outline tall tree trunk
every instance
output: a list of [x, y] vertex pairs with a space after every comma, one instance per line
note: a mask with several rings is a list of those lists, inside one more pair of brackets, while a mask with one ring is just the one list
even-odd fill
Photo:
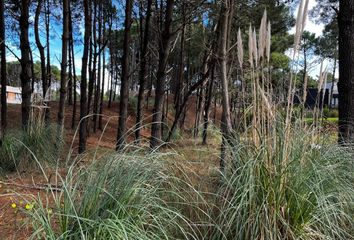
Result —
[[[113, 97], [114, 79], [115, 70], [114, 57], [113, 58], [114, 54], [112, 48], [112, 44], [110, 40], [109, 44], [110, 44], [109, 48], [110, 62], [110, 86], [109, 95], [108, 104], [108, 108], [111, 108]], [[113, 34], [111, 37], [113, 38]]]
[[[93, 18], [92, 33], [93, 35], [91, 41], [93, 42], [93, 46], [91, 43], [90, 54], [90, 65], [89, 63], [90, 68], [89, 72], [90, 74], [89, 78], [88, 97], [88, 114], [90, 114], [93, 112], [93, 108], [92, 103], [94, 92], [94, 88], [96, 81], [97, 58], [97, 26], [96, 28], [97, 22], [97, 1], [93, 1], [94, 7]], [[87, 133], [90, 134], [90, 121], [88, 121]]]
[[185, 40], [186, 30], [185, 1], [183, 1], [182, 6], [182, 12], [183, 24], [181, 32], [180, 48], [179, 61], [178, 75], [177, 88], [175, 93], [175, 97], [174, 101], [175, 105], [175, 109], [179, 109], [183, 97], [184, 87], [185, 87], [184, 80], [185, 63], [184, 65], [185, 58]]
[[72, 106], [73, 104], [73, 81], [72, 66], [71, 49], [71, 45], [69, 41], [68, 49], [69, 53], [68, 58], [68, 64], [69, 68], [68, 75], [69, 73], [68, 78], [67, 95], [67, 102], [69, 106]]
[[122, 72], [121, 85], [120, 94], [119, 117], [118, 123], [117, 146], [117, 150], [118, 150], [124, 147], [125, 138], [126, 130], [126, 125], [128, 105], [129, 97], [129, 57], [130, 53], [129, 49], [130, 41], [130, 35], [132, 15], [132, 10], [133, 0], [126, 0], [125, 17], [125, 23], [124, 38], [123, 47], [122, 68]]
[[338, 18], [339, 34], [339, 81], [338, 85], [339, 95], [339, 143], [354, 143], [354, 0], [339, 0], [339, 14]]
[[[49, 0], [47, 0], [46, 3], [46, 13], [45, 17], [46, 35], [46, 43], [47, 57], [46, 76], [46, 82], [44, 83], [42, 82], [43, 91], [45, 94], [47, 98], [47, 106], [49, 107], [50, 102], [51, 98], [51, 93], [50, 89], [51, 85], [51, 78], [52, 78], [51, 74], [50, 47], [50, 7]], [[45, 111], [45, 122], [48, 124], [50, 121], [50, 108], [46, 108]]]
[[69, 0], [63, 0], [63, 25], [62, 46], [62, 50], [61, 71], [61, 80], [59, 105], [58, 116], [58, 122], [60, 129], [60, 136], [62, 135], [64, 127], [65, 102], [65, 100], [67, 93], [67, 56], [68, 52], [69, 32], [69, 19], [70, 5]]
[[46, 100], [47, 87], [47, 79], [46, 64], [45, 53], [45, 49], [42, 44], [40, 39], [39, 30], [39, 20], [41, 12], [43, 0], [38, 0], [38, 2], [35, 15], [34, 26], [35, 39], [38, 50], [39, 50], [40, 58], [41, 73], [42, 87], [43, 92], [42, 92], [44, 100], [45, 98]]
[[231, 22], [229, 21], [230, 17], [230, 5], [232, 6], [231, 0], [224, 0], [222, 7], [221, 18], [220, 47], [220, 51], [219, 55], [220, 61], [220, 70], [222, 93], [222, 115], [221, 128], [223, 136], [221, 150], [220, 165], [220, 169], [223, 173], [225, 166], [225, 156], [227, 140], [229, 139], [232, 127], [230, 109], [230, 104], [228, 86], [228, 44], [229, 38], [228, 34]]
[[212, 98], [213, 91], [214, 75], [214, 69], [213, 69], [211, 74], [211, 78], [209, 80], [208, 87], [206, 95], [206, 99], [204, 107], [204, 120], [203, 127], [202, 140], [202, 144], [205, 145], [207, 144], [207, 132], [209, 124], [209, 115]]
[[138, 95], [137, 112], [136, 124], [135, 133], [135, 138], [137, 142], [138, 144], [140, 140], [140, 132], [142, 124], [143, 109], [144, 93], [146, 82], [147, 57], [148, 53], [149, 36], [150, 28], [151, 9], [152, 7], [152, 0], [148, 0], [146, 14], [144, 32], [143, 41], [141, 53], [141, 59], [139, 75], [139, 91]]
[[[106, 73], [105, 75], [106, 66], [105, 68], [106, 62], [105, 47], [102, 52], [103, 63], [102, 61], [103, 66], [102, 81], [100, 96], [99, 114], [99, 119], [98, 126], [99, 130], [103, 130], [103, 125], [102, 121], [103, 115], [102, 117], [103, 111], [103, 107], [104, 107], [103, 103], [104, 99], [104, 93], [105, 79]], [[104, 33], [103, 35], [105, 35]]]
[[173, 12], [174, 0], [167, 0], [165, 17], [164, 24], [164, 28], [161, 36], [159, 50], [159, 62], [158, 66], [155, 93], [155, 100], [153, 112], [153, 116], [151, 132], [150, 146], [153, 150], [158, 146], [161, 140], [161, 125], [163, 110], [163, 104], [165, 88], [166, 68], [169, 54], [171, 46], [171, 28]]
[[29, 0], [21, 0], [21, 15], [19, 20], [20, 28], [20, 41], [21, 59], [20, 64], [21, 62], [21, 73], [20, 75], [22, 91], [22, 102], [21, 106], [22, 110], [22, 127], [24, 128], [28, 127], [31, 107], [31, 81], [32, 77], [30, 53], [31, 49], [30, 48], [28, 31], [29, 33]]
[[79, 130], [79, 153], [83, 153], [86, 149], [87, 133], [87, 119], [86, 117], [88, 113], [87, 104], [87, 80], [88, 58], [88, 54], [89, 50], [88, 48], [90, 43], [91, 33], [91, 13], [90, 0], [84, 0], [84, 6], [85, 26], [84, 41], [84, 45], [82, 61], [81, 75], [80, 94], [80, 120], [81, 122]]
[[7, 84], [6, 67], [6, 55], [5, 34], [5, 20], [4, 13], [5, 7], [4, 0], [0, 0], [0, 41], [1, 63], [1, 70], [0, 74], [1, 80], [1, 132], [0, 139], [2, 139], [2, 137], [6, 129], [7, 123], [7, 101], [6, 88]]
[[72, 122], [72, 129], [74, 129], [76, 120], [77, 104], [77, 91], [76, 93], [77, 83], [76, 68], [75, 64], [74, 45], [72, 27], [72, 19], [70, 22], [70, 42], [71, 48], [70, 46], [71, 54], [72, 63], [73, 77], [73, 103]]
[[95, 134], [97, 127], [97, 121], [98, 117], [97, 115], [99, 112], [99, 106], [101, 87], [101, 56], [100, 52], [101, 47], [101, 43], [102, 35], [101, 37], [102, 31], [102, 14], [101, 16], [102, 10], [102, 5], [100, 2], [98, 10], [99, 11], [98, 16], [98, 39], [97, 44], [98, 48], [98, 52], [96, 52], [98, 58], [97, 79], [96, 87], [95, 91], [94, 100], [94, 109], [93, 114], [94, 112], [93, 119], [93, 131]]

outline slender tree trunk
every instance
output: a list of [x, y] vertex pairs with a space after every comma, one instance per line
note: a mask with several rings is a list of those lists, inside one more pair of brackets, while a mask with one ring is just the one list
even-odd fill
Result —
[[346, 143], [354, 144], [354, 72], [354, 0], [340, 0], [339, 14], [338, 18], [339, 34], [339, 81], [338, 85], [339, 95], [339, 143], [343, 144]]
[[76, 93], [77, 83], [76, 69], [75, 62], [75, 56], [74, 45], [73, 32], [72, 21], [71, 10], [70, 12], [70, 25], [69, 23], [70, 31], [70, 48], [71, 52], [68, 54], [71, 54], [72, 63], [73, 79], [73, 103], [72, 122], [71, 126], [73, 130], [75, 127], [76, 120], [77, 104], [77, 91]]
[[21, 59], [20, 64], [21, 62], [21, 73], [20, 75], [22, 91], [22, 127], [25, 128], [28, 126], [30, 118], [31, 102], [31, 81], [32, 77], [30, 51], [31, 51], [29, 41], [29, 34], [28, 36], [29, 28], [29, 0], [21, 0], [21, 15], [19, 20], [20, 28], [20, 41]]
[[222, 7], [221, 17], [220, 48], [219, 59], [220, 57], [220, 71], [222, 91], [222, 117], [221, 128], [223, 135], [221, 150], [220, 165], [220, 169], [223, 173], [225, 166], [225, 160], [226, 144], [231, 132], [232, 126], [231, 120], [230, 105], [228, 86], [228, 42], [229, 41], [228, 37], [228, 33], [230, 26], [230, 20], [229, 22], [230, 14], [230, 5], [233, 6], [228, 0], [224, 0]]
[[212, 71], [211, 77], [209, 80], [208, 87], [206, 95], [206, 102], [204, 108], [204, 120], [202, 138], [202, 144], [205, 145], [207, 144], [207, 132], [209, 124], [209, 115], [212, 98], [213, 89], [214, 77], [214, 68]]
[[133, 0], [126, 0], [125, 17], [125, 22], [124, 39], [123, 46], [122, 69], [121, 85], [120, 94], [119, 117], [118, 123], [117, 146], [117, 150], [122, 149], [124, 146], [126, 130], [126, 124], [128, 111], [129, 93], [129, 69], [130, 41], [131, 37], [130, 36], [132, 13]]
[[144, 36], [142, 37], [143, 41], [141, 53], [141, 59], [139, 75], [139, 91], [138, 95], [137, 112], [136, 124], [135, 133], [135, 138], [137, 142], [138, 144], [140, 140], [140, 134], [142, 123], [143, 110], [144, 92], [146, 83], [146, 74], [147, 62], [148, 48], [149, 40], [150, 24], [151, 12], [152, 4], [152, 0], [148, 0], [147, 5], [144, 32]]
[[34, 68], [34, 63], [32, 50], [30, 45], [30, 52], [29, 50], [30, 55], [31, 69], [31, 93], [34, 93], [35, 83]]
[[43, 92], [46, 96], [48, 101], [47, 100], [47, 104], [48, 108], [45, 109], [45, 121], [47, 124], [50, 123], [50, 110], [49, 106], [51, 98], [51, 93], [50, 89], [51, 85], [51, 80], [52, 76], [51, 74], [50, 47], [50, 7], [49, 0], [47, 0], [46, 3], [46, 14], [45, 18], [46, 34], [46, 43], [47, 57], [46, 76], [46, 81], [44, 84], [42, 81]]
[[171, 46], [171, 28], [173, 12], [174, 0], [167, 0], [164, 27], [164, 29], [161, 36], [159, 50], [159, 62], [158, 66], [157, 75], [155, 94], [155, 101], [154, 105], [152, 125], [151, 132], [150, 146], [153, 150], [158, 146], [161, 140], [161, 125], [163, 110], [163, 104], [165, 88], [166, 68], [169, 54]]
[[5, 34], [5, 20], [4, 13], [5, 7], [4, 0], [0, 0], [0, 37], [1, 67], [0, 65], [1, 69], [0, 75], [1, 79], [1, 132], [0, 139], [1, 139], [5, 132], [7, 124], [7, 102], [6, 89], [7, 85], [6, 66], [6, 55]]
[[103, 63], [103, 67], [102, 80], [100, 100], [99, 113], [99, 121], [98, 126], [99, 130], [103, 130], [103, 124], [102, 117], [103, 119], [102, 113], [103, 115], [103, 109], [104, 105], [103, 104], [104, 98], [104, 94], [105, 78], [106, 74], [105, 73], [106, 68], [105, 66], [106, 62], [105, 49], [103, 49], [102, 53]]
[[65, 104], [65, 100], [67, 93], [67, 67], [68, 43], [70, 38], [69, 35], [69, 19], [70, 5], [69, 0], [63, 0], [63, 25], [62, 46], [62, 51], [61, 72], [61, 77], [60, 96], [59, 103], [58, 118], [58, 122], [60, 129], [60, 135], [61, 137], [64, 129], [64, 124]]
[[46, 94], [47, 88], [47, 81], [46, 64], [45, 53], [45, 49], [42, 44], [40, 39], [39, 30], [39, 20], [41, 12], [43, 0], [38, 0], [38, 2], [35, 15], [34, 27], [35, 39], [37, 47], [39, 51], [40, 56], [41, 76], [42, 83], [43, 97], [45, 99], [47, 98]]
[[185, 1], [183, 1], [182, 6], [182, 12], [183, 24], [181, 32], [180, 48], [179, 61], [178, 76], [177, 87], [175, 95], [175, 109], [179, 109], [180, 107], [181, 101], [183, 97], [184, 83], [184, 78], [185, 58], [185, 35], [186, 30]]
[[88, 48], [90, 43], [91, 33], [91, 13], [90, 0], [84, 0], [84, 6], [85, 26], [84, 41], [84, 45], [82, 61], [81, 75], [80, 94], [80, 120], [81, 122], [79, 130], [79, 153], [83, 153], [86, 149], [87, 133], [87, 119], [86, 117], [88, 113], [87, 104], [87, 80], [88, 58]]
[[[73, 71], [72, 66], [71, 43], [70, 31], [69, 30], [68, 48], [68, 65], [69, 69], [68, 74], [68, 92], [67, 101], [69, 106], [72, 106], [73, 104]], [[71, 17], [70, 20], [71, 22]], [[69, 28], [70, 30], [70, 25]]]
[[108, 108], [111, 108], [112, 101], [113, 99], [113, 95], [114, 79], [115, 70], [114, 65], [114, 53], [113, 55], [111, 40], [110, 43], [109, 51], [110, 59], [110, 86], [109, 95], [108, 104]]
[[94, 106], [93, 125], [93, 131], [95, 134], [97, 127], [97, 121], [98, 117], [97, 115], [99, 112], [99, 106], [101, 87], [101, 56], [100, 51], [101, 47], [101, 43], [102, 35], [101, 37], [102, 31], [102, 18], [101, 14], [102, 10], [101, 3], [99, 6], [98, 12], [99, 10], [98, 17], [98, 39], [97, 44], [98, 48], [98, 52], [95, 53], [98, 54], [98, 63], [97, 80], [94, 98]]
[[[94, 88], [96, 81], [97, 58], [98, 57], [97, 44], [97, 1], [93, 1], [94, 6], [93, 19], [92, 32], [93, 36], [92, 37], [93, 47], [91, 43], [90, 65], [89, 63], [90, 67], [92, 63], [92, 67], [90, 72], [89, 70], [90, 75], [89, 79], [88, 98], [88, 114], [90, 114], [94, 112], [94, 107], [92, 103], [94, 92]], [[91, 121], [88, 121], [87, 133], [90, 134], [90, 131]]]
[[72, 66], [71, 49], [71, 45], [69, 41], [68, 48], [69, 53], [68, 58], [68, 63], [69, 69], [68, 74], [69, 74], [68, 78], [68, 82], [67, 91], [68, 89], [67, 98], [67, 102], [69, 106], [72, 106], [73, 104], [73, 81]]

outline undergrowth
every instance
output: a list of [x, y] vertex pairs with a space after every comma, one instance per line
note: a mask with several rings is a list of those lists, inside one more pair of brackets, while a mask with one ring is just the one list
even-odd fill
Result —
[[38, 166], [37, 161], [49, 163], [55, 163], [59, 157], [63, 147], [63, 141], [58, 138], [57, 129], [57, 125], [49, 125], [49, 126], [38, 128], [33, 127], [22, 130], [7, 132], [2, 139], [0, 146], [0, 171], [13, 171], [22, 167], [26, 168], [30, 166]]

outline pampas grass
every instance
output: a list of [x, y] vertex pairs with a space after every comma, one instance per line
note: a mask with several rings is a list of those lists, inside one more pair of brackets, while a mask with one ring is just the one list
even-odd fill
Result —
[[241, 32], [241, 31], [240, 27], [238, 30], [237, 39], [237, 51], [238, 49], [237, 53], [239, 64], [241, 69], [243, 69], [243, 61], [244, 55], [243, 48], [243, 44]]

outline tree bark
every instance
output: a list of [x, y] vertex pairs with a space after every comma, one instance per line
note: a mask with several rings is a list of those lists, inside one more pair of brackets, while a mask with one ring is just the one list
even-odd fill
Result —
[[84, 9], [85, 23], [84, 44], [81, 73], [80, 96], [80, 120], [81, 122], [79, 130], [79, 153], [83, 153], [86, 149], [87, 133], [87, 117], [86, 119], [87, 113], [87, 80], [88, 58], [88, 48], [90, 43], [91, 33], [91, 13], [90, 0], [84, 0]]
[[69, 0], [63, 0], [63, 25], [62, 46], [62, 50], [61, 71], [61, 79], [60, 96], [59, 103], [58, 118], [58, 122], [60, 129], [60, 135], [61, 137], [64, 129], [64, 121], [65, 105], [65, 101], [67, 93], [67, 65], [68, 43], [70, 38], [69, 35], [69, 19], [70, 5]]
[[161, 36], [159, 50], [159, 63], [158, 65], [157, 76], [155, 94], [155, 100], [153, 112], [153, 116], [151, 132], [150, 146], [153, 150], [160, 144], [161, 140], [161, 126], [163, 110], [163, 104], [165, 88], [166, 68], [169, 54], [171, 46], [171, 28], [173, 12], [174, 0], [167, 0], [165, 17], [164, 24], [164, 28]]
[[39, 20], [41, 12], [43, 0], [38, 0], [38, 2], [35, 15], [34, 27], [35, 39], [37, 47], [39, 51], [40, 57], [41, 75], [43, 95], [43, 99], [46, 99], [47, 89], [47, 81], [46, 64], [45, 53], [45, 49], [42, 44], [40, 39], [39, 30]]
[[[42, 83], [43, 91], [47, 96], [48, 101], [47, 102], [47, 106], [49, 106], [51, 98], [51, 93], [50, 89], [51, 85], [51, 81], [52, 75], [51, 76], [50, 48], [50, 7], [49, 0], [47, 0], [46, 3], [46, 14], [45, 18], [46, 34], [46, 43], [47, 57], [46, 76], [46, 84]], [[45, 122], [48, 124], [50, 121], [50, 108], [46, 108], [45, 111]]]
[[[89, 64], [90, 68], [89, 72], [90, 74], [89, 78], [88, 97], [88, 114], [90, 114], [93, 112], [93, 108], [92, 103], [94, 92], [94, 86], [96, 82], [96, 78], [97, 60], [97, 29], [96, 25], [97, 21], [97, 2], [93, 1], [94, 6], [92, 32], [92, 37], [91, 42], [93, 42], [93, 46], [91, 43], [90, 52], [90, 59]], [[89, 136], [90, 132], [90, 121], [88, 121], [87, 133]]]
[[143, 41], [141, 53], [141, 59], [139, 75], [139, 91], [138, 95], [137, 112], [135, 135], [136, 142], [139, 143], [140, 141], [140, 134], [142, 123], [143, 109], [144, 93], [146, 82], [147, 60], [149, 39], [150, 25], [151, 12], [152, 4], [152, 0], [148, 0], [145, 21], [145, 23]]
[[103, 110], [104, 104], [103, 106], [104, 96], [105, 76], [106, 76], [105, 72], [106, 66], [105, 68], [106, 62], [106, 60], [105, 49], [103, 49], [102, 53], [103, 63], [102, 61], [103, 66], [102, 81], [100, 96], [99, 114], [98, 128], [99, 130], [103, 130], [103, 124], [102, 117], [103, 119], [102, 113], [103, 115]]
[[70, 20], [69, 24], [70, 38], [69, 45], [70, 43], [70, 50], [69, 55], [71, 55], [71, 59], [73, 78], [73, 104], [72, 121], [71, 126], [73, 130], [75, 127], [76, 120], [77, 104], [77, 91], [76, 93], [77, 83], [76, 69], [75, 62], [75, 56], [74, 45], [73, 32], [72, 19], [71, 10], [70, 13]]
[[0, 0], [0, 41], [1, 63], [1, 73], [0, 71], [1, 79], [1, 134], [0, 138], [1, 140], [5, 132], [7, 124], [7, 103], [6, 88], [7, 84], [6, 67], [6, 55], [5, 34], [5, 20], [4, 13], [5, 7], [4, 0]]
[[22, 102], [21, 106], [22, 116], [22, 127], [27, 128], [30, 119], [31, 99], [31, 81], [32, 77], [30, 53], [31, 49], [30, 48], [28, 31], [29, 33], [29, 0], [21, 0], [21, 15], [19, 20], [20, 28], [20, 41], [21, 59], [20, 64], [21, 62], [21, 73], [20, 75], [22, 91]]
[[220, 165], [220, 169], [223, 173], [225, 166], [225, 158], [226, 144], [231, 132], [232, 126], [231, 120], [230, 105], [228, 86], [228, 44], [229, 38], [228, 34], [230, 26], [231, 21], [230, 20], [230, 14], [232, 3], [228, 0], [224, 0], [222, 7], [221, 18], [220, 47], [220, 51], [219, 55], [220, 61], [220, 70], [222, 93], [222, 116], [221, 127], [223, 138], [221, 149]]
[[[75, 62], [74, 47], [72, 30], [71, 31], [70, 38], [70, 42], [71, 48], [70, 46], [71, 54], [72, 63], [73, 79], [73, 104], [72, 123], [72, 129], [74, 129], [76, 120], [77, 104], [77, 94], [76, 90], [77, 86], [77, 82], [76, 69]], [[70, 28], [72, 29], [72, 23], [70, 23]]]
[[211, 78], [209, 79], [208, 90], [207, 88], [206, 99], [204, 109], [204, 120], [203, 127], [202, 140], [202, 144], [205, 145], [207, 144], [207, 132], [209, 124], [209, 115], [212, 98], [213, 91], [214, 75], [214, 69], [213, 69], [211, 74]]
[[354, 143], [354, 0], [339, 0], [339, 7], [338, 24], [339, 28], [339, 81], [338, 85], [339, 95], [339, 143], [343, 144], [347, 143], [350, 144]]
[[117, 144], [116, 149], [118, 150], [123, 148], [124, 146], [126, 130], [126, 125], [128, 108], [129, 96], [129, 61], [130, 49], [129, 51], [131, 39], [130, 34], [132, 19], [132, 10], [133, 0], [126, 0], [125, 17], [125, 24], [123, 48], [122, 67], [121, 87], [120, 92], [119, 118], [118, 123]]

